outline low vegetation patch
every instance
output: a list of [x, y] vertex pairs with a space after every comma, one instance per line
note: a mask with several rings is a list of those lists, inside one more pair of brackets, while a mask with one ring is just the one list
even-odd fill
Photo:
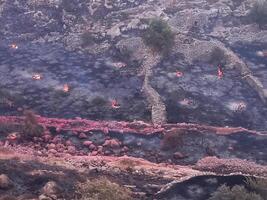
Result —
[[209, 63], [216, 66], [224, 66], [226, 63], [226, 56], [223, 50], [218, 47], [214, 47], [211, 52], [209, 60]]
[[79, 195], [81, 196], [80, 200], [130, 200], [132, 199], [130, 190], [117, 184], [117, 183], [112, 182], [106, 178], [102, 177], [94, 180], [89, 180], [79, 186], [78, 191]]
[[225, 185], [220, 186], [211, 196], [209, 199], [210, 200], [260, 200], [267, 200], [267, 181], [266, 179], [254, 178], [246, 178], [246, 179], [245, 183], [246, 187], [238, 185], [231, 187], [229, 187]]
[[258, 194], [262, 196], [265, 199], [263, 200], [267, 200], [267, 181], [266, 179], [256, 178], [247, 178], [246, 183], [247, 187], [254, 191]]
[[239, 186], [237, 185], [232, 187], [232, 188], [225, 185], [222, 185], [216, 190], [208, 200], [263, 200], [261, 196], [255, 193], [251, 192], [250, 192], [243, 186]]

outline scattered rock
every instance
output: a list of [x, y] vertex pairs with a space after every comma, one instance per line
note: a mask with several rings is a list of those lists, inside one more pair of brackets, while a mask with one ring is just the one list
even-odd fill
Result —
[[98, 152], [101, 154], [103, 150], [103, 146], [98, 146]]
[[45, 134], [43, 137], [44, 141], [47, 142], [51, 140], [52, 136], [49, 134]]
[[74, 144], [69, 140], [67, 140], [66, 143], [67, 146], [72, 146]]
[[80, 133], [79, 136], [80, 139], [86, 139], [87, 137], [88, 136], [84, 133]]
[[52, 149], [48, 150], [48, 153], [53, 154], [59, 153], [56, 151], [58, 150]]
[[90, 147], [91, 143], [92, 144], [94, 143], [91, 141], [84, 141], [83, 144], [85, 146]]
[[75, 154], [76, 150], [75, 146], [68, 146], [67, 151], [67, 152], [71, 154]]
[[43, 195], [40, 195], [38, 199], [41, 200], [53, 200], [49, 197], [46, 197], [48, 196], [41, 194]]
[[11, 181], [7, 175], [3, 174], [1, 174], [0, 177], [0, 189], [8, 189], [12, 187], [13, 185], [12, 181]]
[[99, 153], [97, 151], [93, 151], [90, 155], [93, 156], [95, 156]]
[[60, 136], [55, 136], [52, 141], [52, 143], [56, 144], [61, 142], [62, 140]]
[[50, 144], [48, 144], [47, 147], [49, 150], [57, 148], [56, 147], [56, 145], [52, 143]]
[[65, 145], [63, 144], [58, 144], [56, 145], [56, 149], [59, 153], [60, 152], [64, 151], [65, 147]]
[[176, 152], [173, 154], [173, 158], [176, 159], [183, 159], [187, 157], [187, 156], [183, 154], [180, 152]]
[[0, 200], [19, 200], [15, 197], [10, 195], [6, 195], [2, 196], [1, 194]]
[[125, 145], [122, 149], [123, 152], [125, 152], [129, 151], [129, 148], [126, 146]]
[[120, 147], [121, 143], [121, 142], [115, 139], [109, 139], [111, 140], [106, 140], [103, 145], [103, 146], [112, 148], [116, 148]]
[[96, 148], [97, 147], [93, 144], [92, 143], [89, 147], [90, 150], [95, 150]]
[[22, 194], [24, 195], [20, 195], [17, 199], [18, 200], [37, 200], [38, 199], [35, 195], [29, 194]]

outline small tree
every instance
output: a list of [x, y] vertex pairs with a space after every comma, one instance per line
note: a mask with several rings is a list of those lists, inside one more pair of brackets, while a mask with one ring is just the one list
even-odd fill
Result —
[[157, 51], [166, 54], [164, 53], [168, 53], [174, 43], [174, 34], [171, 30], [170, 26], [164, 20], [160, 19], [154, 19], [150, 20], [148, 29], [145, 32], [143, 38], [145, 44], [152, 48], [153, 51]]
[[260, 28], [265, 25], [267, 24], [267, 0], [257, 0], [254, 4], [250, 11], [250, 16], [254, 22], [257, 22], [255, 23], [259, 24]]
[[36, 136], [36, 137], [40, 136], [43, 132], [44, 131], [42, 126], [40, 125], [39, 124], [35, 115], [32, 111], [28, 111], [28, 110], [24, 112], [24, 121], [22, 133], [23, 133], [23, 137], [27, 139], [31, 139]]

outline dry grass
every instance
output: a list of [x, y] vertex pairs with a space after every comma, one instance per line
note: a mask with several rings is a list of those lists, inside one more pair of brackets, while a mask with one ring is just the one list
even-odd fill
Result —
[[263, 200], [260, 195], [250, 192], [243, 186], [235, 185], [237, 186], [232, 187], [232, 188], [225, 185], [222, 185], [216, 190], [208, 200]]
[[250, 188], [258, 194], [259, 194], [265, 199], [267, 199], [267, 179], [253, 178], [250, 177], [246, 179], [246, 183], [249, 188]]
[[121, 186], [116, 183], [111, 182], [111, 181], [104, 177], [100, 177], [100, 178], [93, 180], [88, 180], [84, 183], [81, 184], [78, 188], [78, 193], [80, 197], [79, 200], [130, 200], [132, 199], [130, 190]]

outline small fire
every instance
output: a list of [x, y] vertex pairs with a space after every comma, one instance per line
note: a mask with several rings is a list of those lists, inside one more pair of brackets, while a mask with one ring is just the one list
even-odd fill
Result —
[[14, 49], [18, 49], [18, 46], [14, 43], [10, 45], [10, 48]]
[[176, 72], [176, 77], [178, 77], [178, 78], [183, 76], [183, 72], [177, 71]]
[[120, 106], [117, 100], [113, 99], [111, 102], [111, 107], [115, 109], [120, 108]]
[[221, 67], [218, 67], [218, 72], [217, 70], [219, 79], [221, 79], [223, 76], [223, 72]]
[[116, 67], [114, 68], [118, 68], [118, 69], [126, 67], [126, 64], [121, 62], [117, 62], [119, 63], [114, 63], [112, 64]]
[[42, 78], [43, 77], [39, 74], [34, 74], [32, 77], [33, 80], [41, 80]]
[[10, 107], [13, 107], [14, 105], [14, 103], [12, 101], [8, 100], [6, 100], [6, 105]]
[[10, 133], [7, 137], [7, 140], [12, 141], [14, 141], [20, 138], [20, 137], [19, 133], [15, 132], [14, 133]]
[[66, 93], [70, 91], [70, 88], [68, 84], [64, 84], [63, 87], [63, 91]]
[[256, 54], [257, 56], [262, 57], [267, 57], [267, 50], [263, 51], [257, 51]]
[[242, 102], [238, 103], [238, 104], [235, 111], [237, 112], [241, 112], [245, 110], [246, 110], [247, 106], [246, 103]]

